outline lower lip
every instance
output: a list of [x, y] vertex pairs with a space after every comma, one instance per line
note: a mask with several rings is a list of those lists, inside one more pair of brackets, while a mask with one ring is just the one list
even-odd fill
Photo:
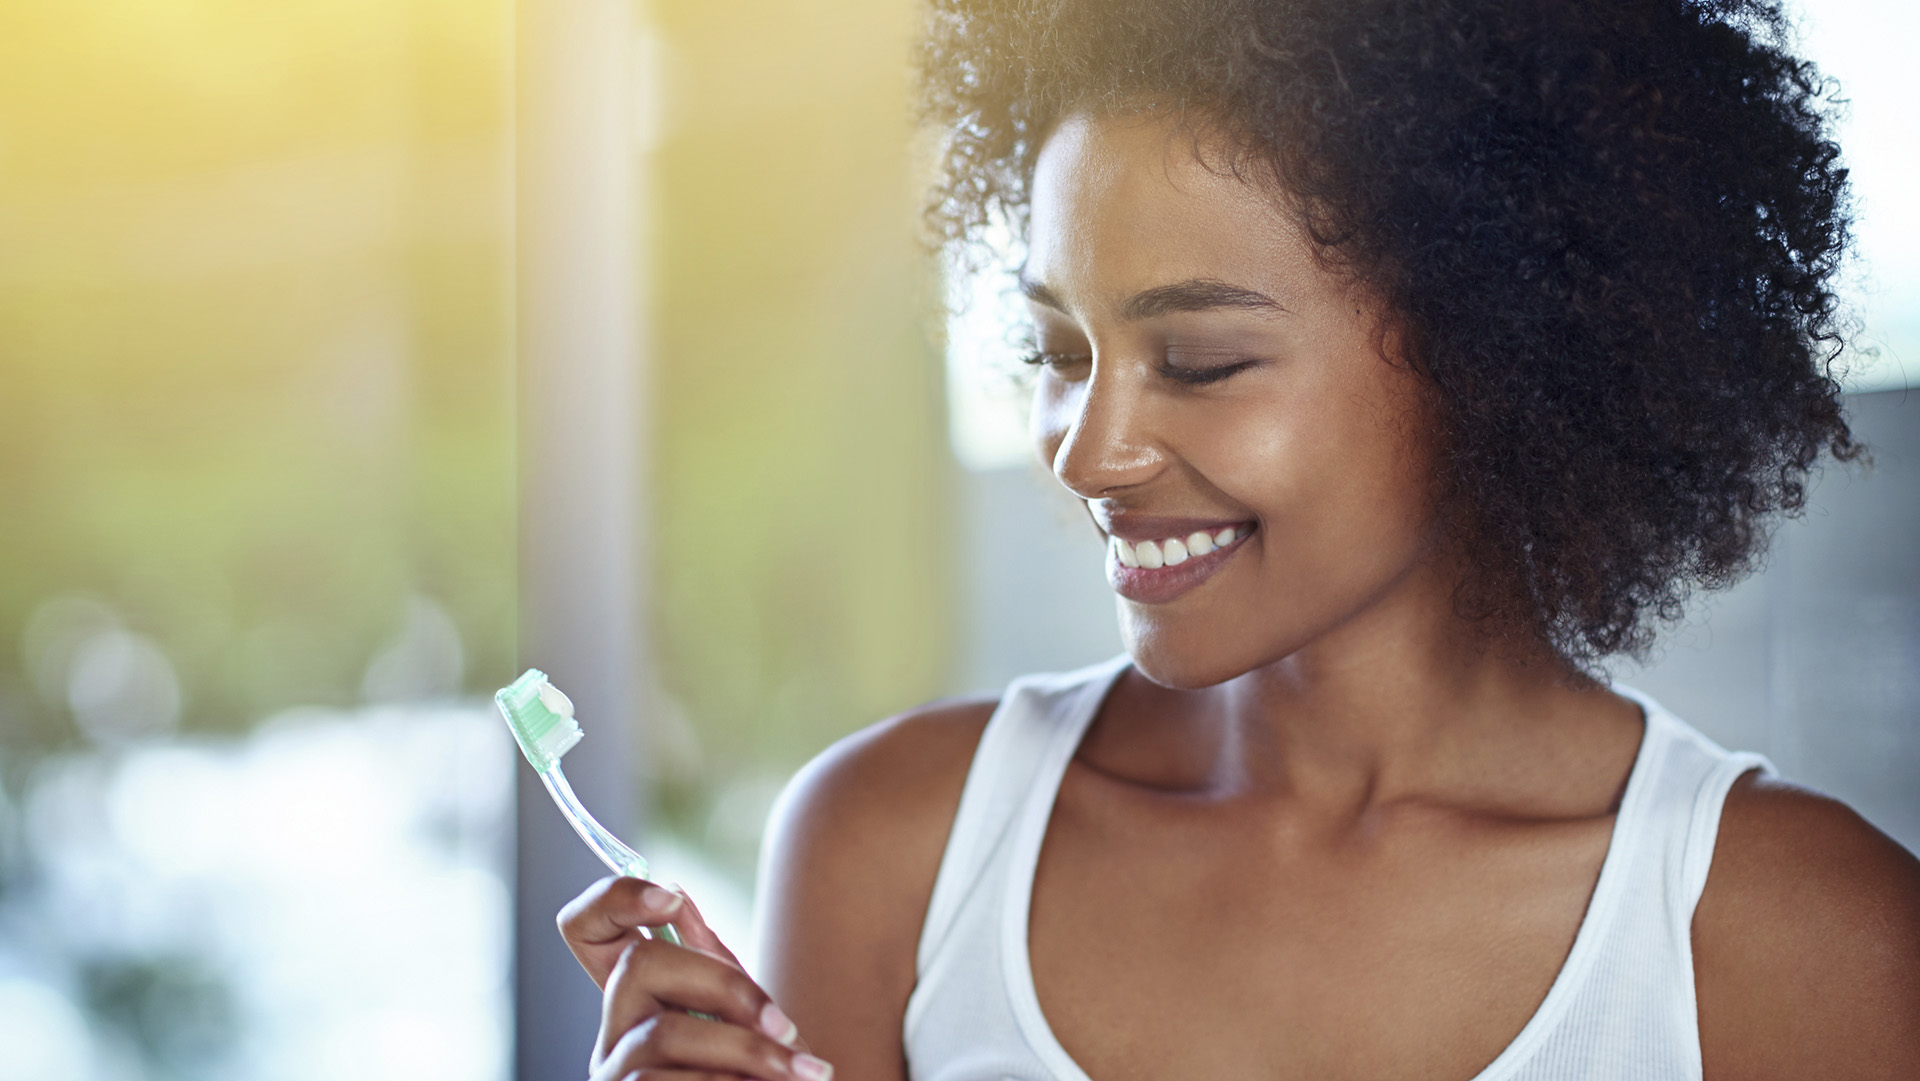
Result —
[[1107, 574], [1110, 585], [1118, 594], [1130, 601], [1145, 604], [1160, 604], [1169, 602], [1201, 585], [1221, 569], [1225, 563], [1250, 537], [1249, 533], [1202, 556], [1192, 556], [1178, 565], [1152, 569], [1126, 566], [1119, 562], [1109, 543], [1107, 558]]

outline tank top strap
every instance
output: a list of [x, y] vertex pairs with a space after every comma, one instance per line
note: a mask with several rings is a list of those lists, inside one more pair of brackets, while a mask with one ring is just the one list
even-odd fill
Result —
[[936, 878], [916, 955], [916, 970], [922, 977], [951, 930], [956, 917], [998, 849], [1006, 843], [1020, 815], [1033, 803], [1030, 797], [1050, 758], [1075, 747], [1115, 680], [1128, 665], [1125, 655], [1070, 673], [1024, 676], [1011, 683], [984, 729], [966, 779]]
[[1645, 720], [1641, 748], [1618, 807], [1609, 849], [1570, 954], [1547, 997], [1523, 1032], [1475, 1081], [1553, 1081], [1573, 1077], [1655, 1077], [1697, 1081], [1702, 1075], [1691, 951], [1691, 919], [1706, 879], [1724, 798], [1736, 779], [1751, 768], [1772, 769], [1761, 755], [1725, 751], [1642, 692], [1615, 683], [1612, 690], [1640, 704]]
[[1644, 819], [1635, 826], [1644, 833], [1642, 844], [1654, 866], [1645, 867], [1643, 874], [1660, 876], [1670, 924], [1686, 932], [1707, 880], [1724, 803], [1734, 783], [1744, 774], [1757, 769], [1767, 776], [1776, 775], [1772, 763], [1757, 752], [1730, 752], [1671, 713], [1649, 695], [1617, 684], [1613, 689], [1639, 703], [1647, 719], [1649, 741], [1658, 741], [1658, 767], [1649, 779]]
[[1770, 763], [1757, 754], [1727, 752], [1643, 693], [1617, 684], [1612, 689], [1640, 704], [1645, 720], [1642, 751], [1619, 807], [1612, 844], [1578, 938], [1561, 976], [1567, 993], [1550, 992], [1535, 1040], [1516, 1040], [1511, 1063], [1505, 1055], [1479, 1081], [1553, 1081], [1568, 1077], [1658, 1077], [1697, 1081], [1702, 1075], [1691, 945], [1691, 920], [1706, 879], [1725, 796], [1740, 775], [1755, 768], [1771, 771]]
[[[1726, 799], [1732, 787], [1741, 776], [1757, 769], [1763, 777], [1777, 777], [1777, 770], [1766, 757], [1754, 752], [1726, 752], [1713, 747], [1722, 756], [1699, 778], [1689, 810], [1687, 836], [1676, 857], [1673, 871], [1678, 887], [1676, 893], [1684, 906], [1680, 914], [1689, 926], [1707, 880]], [[1693, 737], [1704, 741], [1706, 737], [1689, 728], [1685, 731]]]

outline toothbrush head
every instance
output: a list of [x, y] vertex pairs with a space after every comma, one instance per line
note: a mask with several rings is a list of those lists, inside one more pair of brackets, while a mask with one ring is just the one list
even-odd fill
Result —
[[583, 731], [573, 717], [574, 707], [570, 700], [552, 684], [544, 673], [536, 669], [530, 669], [508, 686], [495, 693], [496, 703], [529, 763], [540, 773], [545, 773], [582, 739]]

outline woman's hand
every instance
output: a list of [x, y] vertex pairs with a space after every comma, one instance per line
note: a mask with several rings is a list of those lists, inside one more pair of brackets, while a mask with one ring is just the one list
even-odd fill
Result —
[[[797, 1028], [745, 971], [683, 895], [632, 877], [601, 879], [565, 907], [558, 916], [559, 929], [573, 953], [603, 992], [602, 1023], [590, 1065], [593, 1081], [704, 1081], [708, 1079], [756, 1078], [765, 1081], [829, 1081], [833, 1067], [802, 1050]], [[685, 945], [646, 938], [639, 930], [672, 923]]]

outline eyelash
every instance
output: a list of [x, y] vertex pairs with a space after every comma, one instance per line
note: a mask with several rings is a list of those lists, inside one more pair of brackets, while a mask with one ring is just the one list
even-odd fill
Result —
[[1069, 362], [1089, 359], [1086, 355], [1039, 351], [1035, 351], [1028, 354], [1022, 358], [1022, 363], [1031, 367], [1057, 367]]
[[[1250, 359], [1228, 364], [1200, 369], [1188, 369], [1173, 367], [1162, 364], [1157, 369], [1161, 375], [1177, 383], [1192, 386], [1205, 385], [1219, 382], [1252, 366], [1255, 362]], [[1029, 354], [1022, 358], [1024, 364], [1033, 367], [1049, 366], [1056, 367], [1068, 362], [1082, 361], [1089, 359], [1086, 355], [1049, 352], [1040, 351]]]
[[1232, 363], [1200, 369], [1183, 369], [1163, 365], [1158, 369], [1162, 375], [1176, 382], [1191, 386], [1212, 384], [1226, 379], [1252, 366], [1255, 362], [1251, 360], [1242, 360]]

